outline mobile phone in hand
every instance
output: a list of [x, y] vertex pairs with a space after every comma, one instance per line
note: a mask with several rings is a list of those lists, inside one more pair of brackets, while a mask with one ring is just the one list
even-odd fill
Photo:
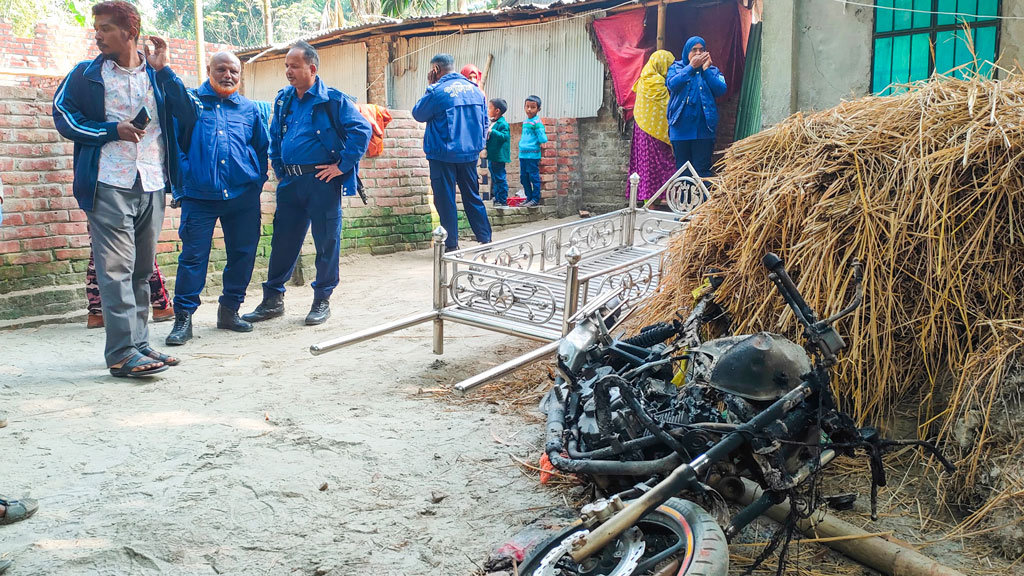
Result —
[[147, 108], [143, 106], [137, 115], [130, 121], [131, 125], [140, 130], [143, 130], [147, 127], [151, 120], [150, 114]]

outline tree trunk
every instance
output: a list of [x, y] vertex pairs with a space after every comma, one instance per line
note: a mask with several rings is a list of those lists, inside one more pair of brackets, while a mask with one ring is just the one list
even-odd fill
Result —
[[196, 54], [197, 85], [202, 83], [205, 79], [206, 73], [205, 39], [203, 21], [204, 21], [203, 0], [194, 0], [195, 20]]
[[263, 0], [263, 9], [265, 32], [265, 41], [267, 45], [273, 44], [274, 40], [273, 22], [271, 6], [271, 0]]

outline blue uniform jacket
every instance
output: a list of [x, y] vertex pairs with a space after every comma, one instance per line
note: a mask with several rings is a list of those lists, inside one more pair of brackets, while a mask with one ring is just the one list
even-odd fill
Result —
[[[116, 122], [107, 122], [104, 101], [105, 90], [101, 72], [105, 57], [101, 54], [94, 60], [80, 62], [61, 83], [54, 96], [52, 113], [58, 133], [74, 142], [74, 175], [73, 192], [81, 210], [92, 211], [98, 179], [98, 170], [101, 147], [108, 142], [119, 140]], [[180, 169], [176, 143], [175, 120], [182, 123], [193, 122], [198, 117], [200, 104], [185, 88], [180, 80], [168, 65], [157, 73], [147, 62], [146, 68], [154, 90], [165, 149], [165, 166], [170, 186], [174, 189], [180, 184]]]
[[412, 114], [416, 120], [427, 124], [424, 140], [424, 150], [428, 160], [456, 163], [476, 161], [485, 147], [488, 119], [484, 94], [479, 88], [459, 73], [452, 73], [444, 76], [427, 88], [426, 92], [413, 107]]
[[[372, 126], [359, 112], [355, 103], [341, 91], [327, 87], [318, 78], [309, 92], [314, 98], [314, 106], [309, 129], [315, 131], [323, 147], [331, 153], [343, 175], [342, 185], [345, 195], [355, 195], [357, 186], [358, 162], [367, 151], [372, 133]], [[280, 181], [284, 176], [283, 167], [286, 162], [281, 158], [283, 114], [297, 94], [294, 87], [289, 86], [279, 91], [274, 104], [274, 113], [270, 131], [269, 159], [276, 176]], [[287, 164], [303, 164], [308, 163], [302, 158], [287, 158]]]
[[699, 130], [698, 123], [703, 119], [706, 123], [706, 127], [713, 138], [718, 122], [718, 113], [715, 99], [726, 93], [726, 80], [717, 67], [711, 65], [707, 70], [697, 69], [682, 61], [676, 61], [670, 66], [666, 78], [666, 85], [671, 93], [668, 109], [669, 135], [671, 140], [680, 140], [697, 139], [703, 131]]
[[267, 181], [269, 137], [263, 117], [254, 103], [236, 92], [227, 98], [220, 98], [206, 80], [195, 93], [202, 104], [202, 110], [198, 120], [190, 123], [179, 122], [178, 142], [182, 153], [181, 164], [183, 176], [182, 187], [174, 192], [175, 198], [186, 197], [204, 200], [233, 199], [254, 188], [258, 190]]

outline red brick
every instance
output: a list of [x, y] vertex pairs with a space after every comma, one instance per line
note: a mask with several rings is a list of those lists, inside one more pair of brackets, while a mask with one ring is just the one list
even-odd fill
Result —
[[48, 200], [48, 205], [51, 210], [68, 209], [78, 209], [78, 204], [76, 200], [73, 196], [62, 196], [60, 197], [53, 197]]
[[25, 128], [36, 128], [38, 125], [38, 121], [36, 117], [32, 116], [24, 116], [0, 115], [0, 127]]
[[26, 251], [45, 250], [55, 248], [63, 248], [67, 246], [67, 239], [61, 236], [47, 236], [47, 237], [28, 239], [22, 241], [22, 249]]
[[38, 158], [34, 159], [21, 159], [17, 161], [18, 170], [29, 172], [30, 171], [53, 171], [62, 168], [62, 159], [54, 158]]
[[68, 249], [60, 249], [53, 251], [57, 260], [81, 260], [88, 259], [91, 254], [91, 249], [87, 246], [85, 247], [79, 247]]
[[41, 252], [25, 252], [11, 253], [4, 257], [4, 262], [9, 265], [26, 264], [49, 262], [54, 260], [52, 253], [47, 251]]
[[2, 177], [5, 186], [11, 186], [25, 184], [37, 184], [40, 180], [40, 174], [33, 172], [5, 172]]
[[37, 224], [68, 221], [68, 211], [64, 210], [60, 210], [58, 211], [51, 211], [29, 212], [24, 214], [26, 224]]
[[20, 246], [18, 241], [12, 241], [0, 241], [0, 254], [7, 253], [20, 252]]
[[24, 129], [14, 131], [14, 141], [20, 142], [37, 143], [57, 142], [59, 137], [58, 133], [54, 130], [38, 129]]
[[91, 247], [91, 238], [87, 235], [83, 234], [83, 235], [68, 236], [68, 243], [69, 247], [75, 248], [80, 247]]
[[5, 213], [12, 212], [25, 212], [44, 211], [48, 209], [48, 203], [46, 199], [42, 199], [7, 197], [3, 204], [3, 209]]
[[72, 183], [74, 180], [74, 175], [72, 171], [68, 170], [59, 170], [57, 171], [45, 172], [42, 179], [46, 182]]
[[83, 222], [61, 222], [59, 223], [51, 224], [47, 227], [51, 235], [67, 236], [87, 234], [87, 225]]

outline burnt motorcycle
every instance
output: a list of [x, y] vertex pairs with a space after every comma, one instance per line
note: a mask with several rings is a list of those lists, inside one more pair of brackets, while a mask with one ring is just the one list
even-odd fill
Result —
[[[686, 318], [650, 326], [631, 338], [618, 340], [609, 332], [622, 308], [613, 294], [590, 303], [575, 318], [575, 328], [560, 342], [557, 362], [559, 376], [541, 406], [547, 411], [547, 456], [555, 469], [589, 476], [605, 497], [583, 507], [580, 520], [536, 547], [518, 568], [520, 574], [532, 576], [670, 574], [680, 576], [718, 576], [728, 571], [728, 541], [769, 508], [807, 489], [816, 475], [838, 455], [852, 455], [863, 449], [871, 458], [873, 515], [877, 487], [886, 485], [881, 454], [892, 445], [918, 444], [932, 451], [951, 467], [928, 443], [884, 441], [874, 428], [858, 428], [850, 417], [839, 410], [830, 387], [831, 371], [846, 343], [833, 327], [838, 320], [856, 311], [863, 299], [861, 263], [852, 262], [854, 296], [849, 306], [821, 321], [805, 301], [777, 255], [769, 253], [763, 259], [769, 278], [803, 327], [804, 346], [773, 333], [731, 335], [727, 313], [714, 300], [721, 278], [711, 273]], [[698, 503], [719, 494], [744, 490], [743, 477], [763, 487], [763, 495], [730, 519], [725, 529]], [[805, 510], [808, 514], [820, 505], [815, 493]]]

